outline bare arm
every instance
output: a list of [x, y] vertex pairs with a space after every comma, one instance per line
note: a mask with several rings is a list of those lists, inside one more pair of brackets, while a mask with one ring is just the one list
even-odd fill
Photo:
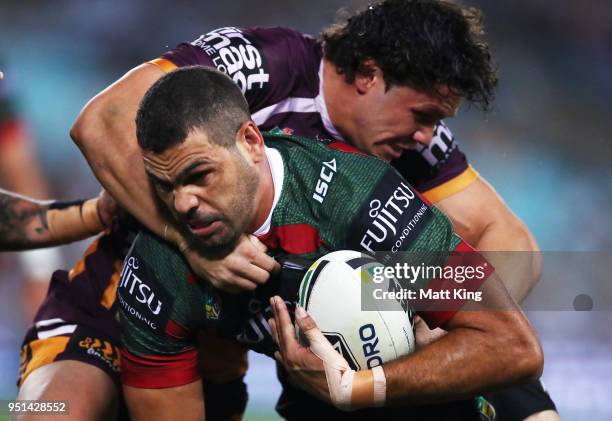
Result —
[[[537, 337], [524, 316], [508, 295], [500, 281], [493, 276], [483, 286], [483, 301], [487, 301], [487, 309], [471, 301], [450, 319], [445, 326], [449, 333], [427, 346], [407, 356], [383, 365], [386, 380], [386, 406], [413, 406], [455, 400], [476, 395], [486, 390], [511, 384], [540, 376], [543, 364], [543, 354]], [[277, 358], [284, 366], [295, 383], [321, 399], [330, 401], [330, 394], [322, 360], [308, 348], [299, 345], [295, 337], [295, 331], [283, 300], [276, 297], [273, 301], [274, 318], [270, 323], [280, 348]], [[297, 322], [302, 332], [310, 339], [317, 336], [309, 331], [318, 330], [313, 319], [308, 316], [301, 318], [296, 314]], [[362, 393], [350, 403], [353, 409], [372, 405], [372, 396]], [[365, 384], [373, 377], [370, 369], [355, 373], [354, 384]]]
[[443, 326], [449, 333], [425, 347], [408, 356], [384, 365], [384, 369], [387, 380], [387, 401], [389, 405], [409, 406], [460, 399], [476, 395], [485, 391], [538, 377], [542, 373], [543, 355], [537, 336], [520, 310], [512, 301], [495, 275], [483, 285], [483, 300], [487, 301], [486, 307], [471, 301]]
[[[81, 112], [71, 130], [71, 137], [81, 150], [99, 181], [119, 203], [125, 209], [157, 235], [164, 236], [164, 225], [168, 223], [158, 211], [153, 196], [153, 191], [145, 175], [141, 153], [136, 140], [135, 118], [139, 103], [147, 89], [165, 73], [153, 64], [144, 64], [133, 69], [90, 101]], [[166, 235], [171, 234], [174, 242], [178, 241], [177, 234], [171, 226]]]
[[205, 415], [204, 408], [204, 398], [201, 380], [182, 386], [160, 389], [149, 389], [137, 388], [124, 385], [123, 391], [130, 414], [130, 418], [135, 421], [164, 420], [195, 420], [199, 421], [204, 420]]
[[[40, 201], [0, 189], [0, 250], [22, 250], [60, 245], [72, 241], [84, 239], [100, 231], [109, 224], [114, 214], [114, 203], [110, 197], [104, 194], [89, 205], [93, 206], [89, 208], [97, 215], [92, 215], [96, 220], [85, 225], [80, 224], [81, 204], [76, 204], [60, 209], [50, 209], [54, 205], [54, 201]], [[50, 228], [49, 214], [50, 210], [53, 212], [53, 224]], [[77, 215], [76, 224], [74, 216]]]
[[[508, 207], [490, 184], [480, 177], [463, 190], [444, 199], [435, 204], [449, 216], [453, 223], [455, 231], [467, 242], [475, 246], [492, 263], [512, 297], [520, 304], [539, 279], [541, 270], [541, 259], [538, 247], [533, 237], [525, 225]], [[486, 253], [506, 251], [511, 253]]]

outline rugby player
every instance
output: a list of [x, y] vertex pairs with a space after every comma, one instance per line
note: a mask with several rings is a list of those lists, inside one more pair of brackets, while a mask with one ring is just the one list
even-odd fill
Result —
[[[447, 127], [435, 123], [455, 110], [430, 109], [429, 98], [435, 87], [444, 85], [476, 102], [489, 103], [495, 79], [486, 46], [480, 38], [479, 17], [474, 11], [439, 2], [390, 1], [352, 16], [351, 22], [329, 30], [322, 40], [316, 40], [288, 29], [249, 29], [223, 28], [209, 33], [190, 44], [183, 44], [152, 61], [132, 70], [89, 102], [73, 126], [71, 135], [82, 150], [98, 177], [126, 208], [155, 232], [180, 245], [193, 268], [217, 286], [252, 288], [266, 281], [275, 264], [265, 255], [263, 246], [243, 236], [232, 254], [206, 257], [189, 247], [172, 222], [156, 214], [151, 188], [144, 174], [135, 137], [134, 119], [138, 103], [148, 87], [166, 72], [184, 65], [205, 64], [229, 73], [243, 89], [256, 123], [264, 129], [279, 127], [298, 134], [320, 139], [343, 138], [368, 152], [391, 157], [393, 148], [409, 147], [394, 164], [412, 184], [451, 216], [457, 231], [477, 247], [492, 250], [536, 250], [535, 243], [525, 227], [468, 164]], [[105, 235], [77, 265], [76, 280], [71, 286], [89, 289], [90, 307], [114, 304], [115, 295], [102, 293], [113, 290], [119, 275], [116, 270], [102, 271], [98, 269], [123, 258], [126, 231], [119, 226]], [[538, 269], [535, 263], [513, 273], [515, 278], [502, 274], [513, 297], [520, 299], [537, 279]], [[49, 337], [48, 342], [38, 341], [37, 352], [57, 355]], [[229, 379], [232, 367], [245, 367], [244, 354], [232, 364], [226, 361], [227, 375], [221, 376], [223, 381]], [[42, 363], [29, 365], [33, 372], [54, 360], [49, 358], [32, 359]], [[422, 37], [427, 29], [443, 32], [443, 36]], [[63, 303], [54, 314], [57, 318], [73, 304]], [[342, 50], [355, 51], [355, 60], [341, 57]], [[349, 49], [342, 47], [347, 40], [363, 40]], [[361, 31], [360, 27], [376, 28], [380, 31]], [[367, 128], [371, 131], [368, 137], [360, 133]], [[456, 59], [457, 66], [443, 67]], [[225, 347], [222, 356], [234, 353]], [[70, 339], [75, 334], [67, 333], [61, 336]], [[88, 319], [96, 328], [97, 320]], [[117, 374], [107, 372], [110, 379]]]
[[[393, 215], [399, 227], [413, 222], [411, 233], [400, 240], [401, 230], [371, 247], [398, 259], [390, 247], [400, 241], [400, 251], [433, 251], [445, 253], [444, 264], [477, 265], [488, 267], [486, 279], [460, 284], [468, 289], [480, 289], [497, 310], [474, 306], [462, 311], [463, 302], [451, 309], [419, 313], [431, 328], [444, 326], [448, 334], [412, 355], [355, 375], [355, 394], [349, 381], [347, 396], [331, 400], [339, 408], [354, 410], [384, 405], [383, 409], [346, 414], [318, 400], [286, 402], [281, 414], [289, 419], [318, 416], [357, 420], [377, 415], [383, 419], [406, 419], [406, 410], [392, 407], [418, 406], [461, 399], [497, 387], [539, 376], [544, 361], [536, 335], [485, 260], [452, 231], [452, 225], [442, 212], [423, 201], [399, 174], [384, 162], [339, 142], [322, 143], [285, 135], [262, 135], [250, 117], [248, 104], [237, 86], [225, 74], [206, 67], [194, 66], [172, 72], [157, 81], [145, 95], [136, 118], [138, 143], [143, 150], [145, 168], [160, 202], [189, 230], [192, 241], [205, 249], [222, 249], [234, 243], [245, 230], [259, 237], [277, 257], [286, 256], [314, 259], [339, 248], [367, 251], [362, 238], [372, 227], [369, 204], [376, 200], [384, 204], [401, 195]], [[266, 307], [272, 294], [279, 293], [287, 302], [295, 303], [301, 279], [276, 279], [254, 291], [238, 295], [225, 293], [204, 281], [195, 279], [182, 255], [161, 239], [145, 232], [138, 236], [125, 261], [117, 293], [123, 344], [121, 351], [124, 394], [133, 419], [165, 418], [200, 419], [204, 416], [204, 397], [197, 367], [196, 331], [211, 328], [258, 351], [272, 354], [274, 341], [264, 320], [271, 315]], [[477, 419], [477, 411], [452, 405], [413, 409], [414, 419]], [[327, 187], [320, 200], [313, 199], [324, 166], [331, 170], [325, 180]], [[433, 102], [451, 107], [460, 99], [453, 94]], [[465, 252], [460, 263], [449, 263], [449, 252]], [[330, 389], [341, 387], [329, 380]]]

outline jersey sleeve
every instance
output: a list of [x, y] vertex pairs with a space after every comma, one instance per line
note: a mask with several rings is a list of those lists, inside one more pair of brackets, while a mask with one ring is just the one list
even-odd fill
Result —
[[197, 353], [193, 332], [189, 325], [189, 318], [180, 313], [180, 309], [189, 309], [179, 302], [180, 289], [176, 287], [176, 280], [188, 277], [186, 265], [182, 264], [179, 256], [166, 253], [157, 245], [161, 242], [151, 235], [140, 233], [125, 260], [117, 290], [117, 302], [123, 347], [121, 351], [122, 371], [122, 382], [127, 385], [140, 388], [169, 388], [191, 383], [200, 377], [197, 367]]
[[466, 188], [477, 179], [479, 175], [468, 162], [466, 156], [460, 149], [451, 131], [442, 121], [434, 130], [432, 141], [428, 146], [423, 146], [419, 149], [407, 151], [402, 157], [391, 163], [406, 179], [412, 185], [430, 201], [435, 203], [456, 193]]
[[[397, 172], [381, 162], [381, 171], [387, 168], [384, 174], [364, 197], [360, 198], [361, 207], [348, 227], [347, 248], [366, 252], [375, 256], [378, 261], [388, 266], [406, 263], [413, 267], [424, 266], [439, 267], [444, 277], [435, 276], [419, 278], [417, 283], [408, 287], [415, 290], [424, 289], [436, 291], [452, 288], [461, 288], [471, 291], [477, 291], [494, 270], [483, 257], [454, 233], [451, 221], [438, 209], [422, 196]], [[430, 328], [439, 327], [451, 318], [466, 301], [459, 299], [417, 299], [413, 303], [417, 312], [426, 322]], [[474, 268], [479, 267], [483, 274], [466, 280], [464, 274], [455, 268], [469, 266]], [[468, 269], [469, 273], [477, 269]]]
[[[278, 27], [270, 28], [247, 28], [225, 27], [208, 32], [190, 43], [183, 43], [151, 62], [167, 72], [177, 67], [196, 65], [211, 66], [228, 75], [240, 87], [248, 102], [252, 113], [256, 112], [268, 105], [278, 102], [291, 94], [295, 96], [308, 96], [318, 85], [315, 74], [310, 71], [321, 58], [320, 49], [312, 38], [290, 29]], [[300, 94], [300, 86], [305, 91]]]

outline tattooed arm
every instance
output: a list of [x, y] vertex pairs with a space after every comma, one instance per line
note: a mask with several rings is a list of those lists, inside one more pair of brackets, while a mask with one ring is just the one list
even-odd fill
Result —
[[115, 213], [116, 203], [105, 191], [97, 198], [84, 201], [66, 203], [51, 201], [40, 201], [0, 189], [0, 251], [17, 250], [22, 250], [60, 245], [86, 238], [99, 232], [109, 225]]

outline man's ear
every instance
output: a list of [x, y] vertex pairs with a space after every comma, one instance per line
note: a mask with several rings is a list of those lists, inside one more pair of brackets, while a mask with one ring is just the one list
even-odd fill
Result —
[[252, 120], [246, 120], [241, 126], [237, 133], [236, 144], [239, 150], [246, 159], [254, 164], [257, 164], [263, 160], [265, 156], [265, 148], [263, 136], [256, 125]]
[[365, 59], [356, 73], [355, 77], [354, 84], [359, 94], [366, 94], [378, 83], [384, 83], [382, 79], [382, 72], [373, 59]]

